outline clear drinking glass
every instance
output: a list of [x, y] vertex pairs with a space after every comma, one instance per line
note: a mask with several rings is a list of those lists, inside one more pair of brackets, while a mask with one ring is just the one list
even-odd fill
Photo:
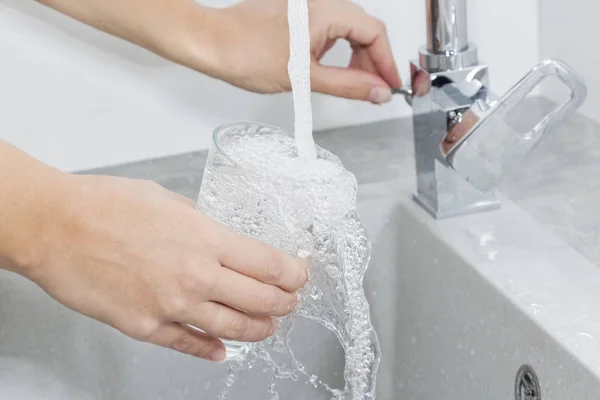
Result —
[[[374, 393], [376, 372], [379, 359], [379, 349], [376, 335], [371, 325], [369, 307], [364, 294], [362, 283], [370, 255], [370, 243], [356, 209], [357, 182], [355, 176], [347, 170], [336, 156], [324, 149], [316, 146], [317, 160], [306, 160], [299, 158], [293, 135], [273, 126], [249, 122], [237, 122], [218, 127], [213, 133], [213, 141], [206, 164], [197, 204], [198, 210], [223, 223], [238, 233], [260, 240], [292, 256], [309, 257], [310, 279], [301, 294], [301, 305], [291, 317], [280, 318], [280, 326], [275, 336], [265, 342], [249, 344], [225, 340], [229, 360], [244, 359], [249, 352], [285, 370], [287, 366], [278, 361], [288, 356], [289, 365], [297, 365], [287, 339], [296, 314], [314, 320], [335, 333], [346, 353], [345, 377], [351, 393], [369, 395]], [[274, 352], [279, 353], [277, 357], [270, 358]]]
[[[236, 122], [223, 125], [215, 129], [211, 146], [205, 168], [197, 203], [197, 209], [226, 225], [238, 233], [261, 240], [293, 256], [307, 257], [311, 251], [311, 237], [308, 229], [311, 223], [311, 211], [304, 199], [304, 195], [300, 189], [305, 188], [291, 170], [275, 170], [273, 157], [288, 155], [295, 150], [292, 136], [278, 128], [267, 125], [249, 122]], [[251, 344], [228, 340], [224, 340], [227, 351], [227, 360], [235, 359], [246, 354]]]

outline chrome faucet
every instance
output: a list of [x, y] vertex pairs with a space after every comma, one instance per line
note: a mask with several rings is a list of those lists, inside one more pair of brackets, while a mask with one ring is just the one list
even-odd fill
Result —
[[[466, 0], [426, 0], [427, 14], [427, 44], [420, 49], [418, 61], [411, 61], [411, 89], [400, 89], [395, 92], [404, 94], [408, 103], [412, 105], [417, 181], [415, 200], [436, 218], [443, 218], [492, 209], [499, 207], [494, 188], [500, 177], [517, 165], [542, 137], [561, 123], [582, 104], [586, 96], [586, 86], [573, 70], [562, 62], [547, 60], [536, 66], [502, 97], [495, 96], [489, 89], [488, 66], [479, 62], [476, 45], [468, 41]], [[536, 123], [534, 127], [524, 131], [514, 126], [508, 117], [541, 82], [549, 76], [557, 76], [571, 91], [571, 99]]]

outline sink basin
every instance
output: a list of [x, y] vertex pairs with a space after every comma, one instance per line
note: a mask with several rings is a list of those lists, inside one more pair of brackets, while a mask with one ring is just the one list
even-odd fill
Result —
[[[359, 211], [373, 243], [372, 261], [364, 283], [383, 354], [379, 372], [377, 400], [483, 399], [498, 400], [514, 399], [516, 371], [528, 364], [537, 377], [544, 400], [596, 398], [600, 389], [600, 269], [535, 215], [527, 212], [526, 199], [517, 197], [516, 186], [505, 188], [510, 198], [498, 196], [503, 206], [496, 211], [439, 221], [433, 219], [413, 201], [414, 175], [409, 119], [323, 132], [319, 136], [320, 144], [338, 154], [359, 179]], [[51, 300], [35, 285], [17, 276], [0, 271], [0, 399], [93, 400], [169, 400], [216, 399], [226, 375], [227, 365], [209, 363], [130, 339], [108, 327], [72, 312]], [[306, 369], [334, 388], [343, 386], [343, 353], [334, 335], [311, 321], [300, 321], [291, 341]], [[206, 153], [196, 153], [94, 171], [90, 172], [153, 179], [168, 188], [194, 198], [200, 183]], [[259, 364], [241, 377], [230, 399], [267, 400], [268, 380]], [[302, 379], [298, 382], [286, 381], [278, 385], [282, 400], [328, 400], [331, 396]]]
[[[380, 399], [513, 399], [517, 372], [524, 365], [530, 365], [538, 378], [544, 399], [593, 398], [599, 391], [600, 347], [595, 339], [599, 337], [600, 274], [595, 266], [551, 233], [513, 203], [501, 196], [502, 208], [497, 211], [437, 222], [410, 199], [411, 187], [400, 190], [398, 183], [396, 199], [366, 201], [361, 204], [373, 213], [387, 212], [371, 229], [375, 236], [372, 264], [367, 284], [384, 355], [379, 376]], [[368, 211], [363, 211], [366, 220], [375, 221]]]

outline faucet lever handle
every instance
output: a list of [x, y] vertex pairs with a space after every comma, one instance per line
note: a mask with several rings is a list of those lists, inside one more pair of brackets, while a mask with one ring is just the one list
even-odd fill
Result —
[[[471, 108], [477, 122], [453, 146], [447, 153], [446, 158], [448, 164], [482, 193], [492, 189], [503, 175], [520, 162], [546, 134], [558, 127], [562, 122], [576, 111], [585, 100], [587, 91], [584, 82], [569, 66], [559, 61], [546, 60], [536, 66], [489, 109], [483, 111], [477, 101]], [[532, 91], [545, 79], [552, 76], [557, 77], [571, 92], [570, 99], [561, 106], [537, 121], [534, 127], [523, 132], [512, 124], [510, 116]]]
[[412, 105], [412, 97], [414, 96], [413, 89], [409, 87], [405, 86], [398, 88], [392, 88], [391, 92], [392, 92], [393, 96], [395, 94], [399, 94], [403, 95], [407, 104]]

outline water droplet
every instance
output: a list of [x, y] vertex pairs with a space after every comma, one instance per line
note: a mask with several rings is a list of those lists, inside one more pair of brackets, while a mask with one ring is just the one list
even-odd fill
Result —
[[529, 307], [531, 307], [533, 314], [536, 315], [540, 312], [541, 312], [544, 307], [543, 305], [534, 303]]

